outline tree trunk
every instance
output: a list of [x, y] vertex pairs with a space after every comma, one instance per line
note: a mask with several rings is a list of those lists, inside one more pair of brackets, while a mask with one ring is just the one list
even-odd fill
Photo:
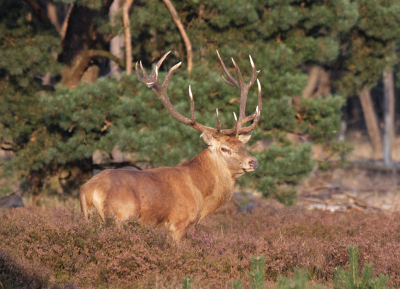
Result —
[[308, 75], [308, 79], [307, 86], [304, 88], [302, 96], [303, 98], [308, 99], [314, 98], [320, 95], [324, 97], [328, 96], [331, 90], [330, 79], [330, 73], [326, 71], [320, 66], [312, 66], [309, 71]]
[[316, 93], [313, 95], [317, 96], [322, 95], [320, 96], [327, 97], [331, 92], [330, 73], [331, 72], [326, 71], [322, 68], [320, 68], [319, 75], [319, 79]]
[[383, 74], [384, 96], [384, 121], [383, 144], [383, 157], [385, 165], [390, 165], [392, 161], [391, 156], [392, 146], [392, 142], [394, 138], [394, 112], [395, 102], [394, 89], [393, 72], [389, 71], [384, 71]]
[[129, 11], [131, 6], [133, 2], [133, 0], [125, 0], [125, 2], [122, 9], [123, 13], [123, 21], [124, 27], [126, 55], [126, 75], [130, 75], [132, 71], [132, 52], [131, 37], [130, 28]]
[[[125, 44], [124, 41], [124, 36], [125, 35], [122, 34], [115, 36], [111, 39], [110, 44], [110, 53], [115, 56], [121, 59], [124, 59], [124, 48]], [[109, 9], [109, 16], [111, 24], [112, 25], [115, 23], [114, 18], [117, 13], [121, 7], [121, 0], [114, 0], [112, 4]], [[119, 64], [117, 62], [111, 61], [110, 62], [110, 76], [118, 76], [121, 72], [122, 71]]]
[[382, 156], [382, 150], [383, 146], [380, 131], [378, 124], [378, 120], [373, 107], [373, 103], [371, 97], [370, 90], [365, 88], [359, 95], [360, 100], [363, 111], [364, 117], [369, 135], [371, 141], [372, 149], [372, 159], [380, 159]]
[[86, 7], [75, 5], [72, 10], [70, 16], [69, 23], [65, 38], [63, 42], [63, 51], [59, 58], [59, 60], [67, 66], [62, 73], [62, 78], [61, 82], [65, 85], [74, 88], [81, 78], [91, 59], [91, 56], [89, 50], [91, 48], [93, 39], [93, 11]]
[[307, 85], [304, 89], [303, 91], [302, 98], [307, 99], [313, 98], [314, 92], [317, 87], [319, 77], [320, 73], [320, 67], [318, 66], [312, 66], [309, 71], [308, 76], [308, 80]]

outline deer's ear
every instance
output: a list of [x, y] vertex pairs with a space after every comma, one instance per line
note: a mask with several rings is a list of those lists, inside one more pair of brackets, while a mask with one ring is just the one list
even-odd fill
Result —
[[240, 138], [238, 139], [244, 143], [247, 143], [250, 139], [252, 135], [252, 131], [248, 133], [246, 133], [240, 134], [238, 138]]
[[208, 146], [212, 146], [214, 145], [216, 141], [213, 135], [208, 131], [203, 131], [203, 132], [200, 136], [204, 141], [207, 145]]

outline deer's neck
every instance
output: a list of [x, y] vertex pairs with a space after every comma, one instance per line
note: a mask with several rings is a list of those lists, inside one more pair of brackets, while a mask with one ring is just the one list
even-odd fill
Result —
[[195, 191], [200, 192], [203, 199], [203, 211], [200, 220], [217, 209], [228, 201], [232, 196], [235, 183], [235, 179], [227, 168], [223, 165], [217, 162], [208, 149], [204, 149], [199, 155], [183, 165], [187, 171], [193, 183]]

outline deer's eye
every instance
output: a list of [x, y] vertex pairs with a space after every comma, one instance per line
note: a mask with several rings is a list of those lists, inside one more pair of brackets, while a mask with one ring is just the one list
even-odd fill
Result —
[[229, 149], [222, 147], [221, 150], [223, 152], [231, 154], [229, 153], [231, 153]]

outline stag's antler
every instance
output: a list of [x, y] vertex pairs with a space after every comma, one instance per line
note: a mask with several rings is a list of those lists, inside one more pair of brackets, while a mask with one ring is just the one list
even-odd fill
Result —
[[[217, 54], [225, 72], [229, 78], [232, 82], [226, 80], [224, 76], [222, 76], [223, 80], [230, 86], [235, 86], [241, 91], [239, 114], [239, 119], [236, 134], [248, 133], [252, 131], [258, 122], [260, 118], [260, 114], [262, 107], [262, 101], [261, 86], [259, 81], [257, 78], [257, 74], [261, 71], [257, 71], [251, 56], [249, 56], [252, 69], [252, 75], [250, 81], [247, 83], [245, 83], [241, 74], [240, 70], [235, 62], [233, 58], [232, 59], [233, 64], [235, 67], [238, 78], [238, 81], [231, 75], [223, 61], [217, 50]], [[258, 87], [258, 105], [255, 112], [249, 116], [245, 116], [245, 112], [248, 93], [250, 88], [257, 79]], [[253, 124], [247, 127], [243, 127], [244, 123], [253, 120]]]
[[[169, 82], [173, 74], [181, 64], [181, 62], [172, 67], [167, 74], [162, 84], [160, 84], [158, 77], [158, 71], [161, 65], [170, 52], [166, 53], [157, 63], [150, 75], [147, 75], [143, 67], [142, 62], [140, 62], [140, 66], [143, 76], [141, 77], [138, 70], [138, 63], [136, 63], [135, 69], [138, 80], [143, 83], [155, 93], [169, 112], [176, 120], [192, 127], [201, 132], [205, 130], [209, 130], [215, 135], [228, 135], [244, 133], [248, 133], [253, 130], [260, 117], [261, 103], [261, 87], [258, 78], [258, 106], [255, 113], [249, 116], [245, 117], [245, 109], [247, 97], [249, 89], [254, 83], [258, 72], [255, 69], [253, 61], [250, 56], [250, 60], [253, 70], [253, 74], [249, 83], [244, 83], [239, 69], [233, 61], [238, 74], [239, 82], [234, 79], [228, 71], [225, 65], [221, 59], [217, 50], [217, 54], [226, 72], [233, 83], [230, 82], [223, 78], [228, 85], [235, 86], [241, 90], [241, 97], [239, 115], [239, 120], [238, 122], [234, 112], [235, 122], [234, 127], [231, 129], [221, 130], [221, 125], [218, 110], [216, 108], [217, 118], [217, 129], [200, 124], [196, 120], [194, 110], [194, 102], [191, 88], [189, 85], [190, 107], [190, 111], [191, 115], [190, 119], [180, 114], [172, 105], [167, 94], [167, 90]], [[251, 120], [254, 120], [251, 126], [243, 128], [243, 124]]]

